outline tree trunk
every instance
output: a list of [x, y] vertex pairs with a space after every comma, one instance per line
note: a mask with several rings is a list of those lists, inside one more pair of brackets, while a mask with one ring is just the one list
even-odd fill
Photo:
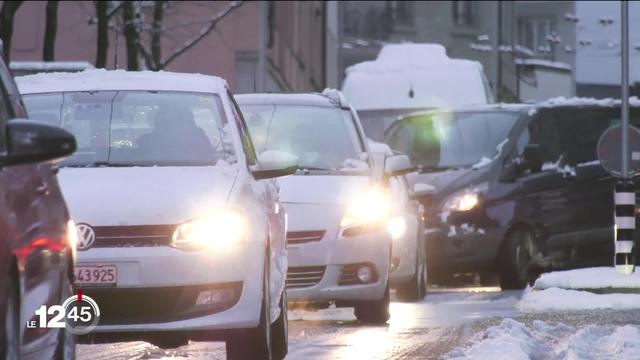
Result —
[[165, 1], [156, 1], [154, 9], [152, 30], [151, 37], [151, 54], [153, 61], [153, 70], [159, 70], [160, 64], [162, 63], [161, 52], [161, 35]]
[[107, 64], [107, 58], [109, 46], [108, 29], [108, 24], [109, 20], [108, 15], [108, 9], [109, 1], [98, 1], [100, 0], [94, 2], [96, 11], [97, 23], [97, 44], [95, 64], [96, 68], [105, 68]]
[[1, 8], [0, 13], [0, 38], [3, 43], [3, 55], [4, 59], [7, 64], [10, 62], [10, 57], [11, 43], [13, 32], [13, 23], [16, 12], [21, 5], [23, 1], [4, 1]]
[[44, 39], [43, 52], [43, 61], [54, 61], [55, 55], [55, 47], [57, 28], [57, 23], [58, 9], [59, 1], [48, 1], [46, 7], [46, 19]]
[[130, 71], [135, 71], [139, 70], [138, 55], [138, 32], [136, 28], [136, 21], [133, 1], [124, 1], [122, 6], [123, 10], [124, 34], [126, 43], [127, 55], [127, 69]]

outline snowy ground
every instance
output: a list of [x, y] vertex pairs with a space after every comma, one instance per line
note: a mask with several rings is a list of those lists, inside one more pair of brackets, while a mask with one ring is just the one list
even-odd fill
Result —
[[640, 327], [631, 325], [619, 326], [612, 326], [590, 325], [578, 328], [561, 323], [551, 324], [536, 319], [530, 326], [507, 317], [498, 325], [490, 327], [481, 333], [475, 336], [475, 340], [468, 346], [459, 348], [446, 355], [444, 359], [508, 359], [512, 360], [543, 359], [621, 359], [640, 359]]

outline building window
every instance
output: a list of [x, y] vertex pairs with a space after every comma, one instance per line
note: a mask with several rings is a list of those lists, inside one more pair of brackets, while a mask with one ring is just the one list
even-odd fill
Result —
[[414, 10], [415, 6], [415, 1], [390, 1], [394, 25], [407, 26], [414, 26], [415, 14]]
[[453, 16], [453, 20], [456, 25], [467, 26], [472, 25], [472, 1], [453, 1], [452, 4], [453, 10], [452, 14]]
[[550, 18], [524, 18], [519, 20], [519, 41], [520, 45], [524, 46], [536, 52], [550, 52], [548, 40], [547, 42], [547, 37], [554, 32], [552, 21]]

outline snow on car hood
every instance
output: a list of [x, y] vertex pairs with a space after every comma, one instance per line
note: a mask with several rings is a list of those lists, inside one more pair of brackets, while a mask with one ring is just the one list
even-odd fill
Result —
[[357, 191], [362, 191], [370, 182], [370, 178], [366, 176], [326, 175], [296, 175], [277, 179], [280, 189], [280, 198], [283, 203], [329, 204], [336, 204], [343, 203], [352, 198]]
[[213, 206], [223, 206], [226, 202], [237, 175], [237, 168], [231, 165], [223, 166], [218, 165], [197, 167], [111, 167], [89, 168], [62, 168], [58, 175], [59, 182], [73, 219], [78, 223], [87, 223], [94, 226], [152, 225], [159, 224], [174, 224], [201, 216]]

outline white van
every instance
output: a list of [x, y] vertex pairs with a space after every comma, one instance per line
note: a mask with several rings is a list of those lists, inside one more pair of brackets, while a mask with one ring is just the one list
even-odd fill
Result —
[[386, 44], [381, 50], [376, 60], [355, 64], [347, 69], [342, 91], [358, 113], [367, 136], [375, 141], [382, 141], [385, 130], [398, 116], [418, 110], [437, 108], [448, 108], [466, 105], [494, 103], [493, 95], [480, 63], [475, 61], [449, 58], [446, 54], [444, 47], [438, 44], [407, 44]]

